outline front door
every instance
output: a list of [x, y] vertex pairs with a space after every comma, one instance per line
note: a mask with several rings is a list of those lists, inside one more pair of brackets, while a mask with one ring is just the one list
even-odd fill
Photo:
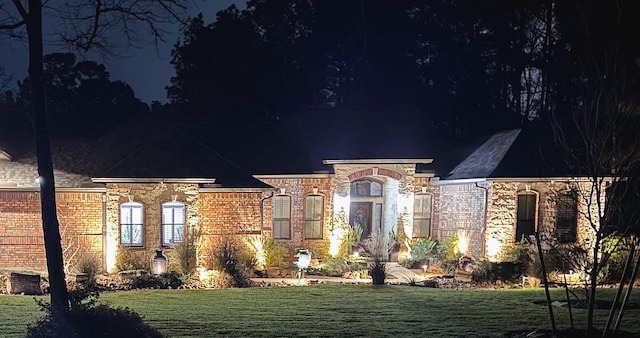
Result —
[[351, 202], [350, 207], [349, 224], [353, 227], [360, 226], [362, 229], [362, 234], [361, 239], [369, 238], [371, 233], [372, 217], [372, 202]]

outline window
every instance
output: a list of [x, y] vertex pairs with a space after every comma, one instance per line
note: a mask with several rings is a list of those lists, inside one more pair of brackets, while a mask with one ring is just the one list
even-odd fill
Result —
[[364, 179], [362, 180], [358, 180], [351, 182], [350, 191], [350, 195], [353, 197], [359, 197], [357, 196], [366, 197], [378, 197], [382, 196], [382, 184], [379, 182], [371, 180]]
[[572, 243], [576, 241], [577, 223], [577, 202], [575, 194], [562, 194], [558, 196], [556, 207], [557, 214], [556, 217], [556, 237], [559, 243]]
[[431, 223], [432, 195], [428, 194], [421, 194], [415, 195], [414, 202], [414, 216], [413, 237], [421, 238], [422, 237], [429, 237], [431, 234]]
[[291, 197], [283, 195], [279, 195], [274, 197], [273, 206], [273, 237], [276, 239], [291, 239], [290, 230], [291, 206]]
[[176, 202], [170, 202], [162, 205], [162, 245], [167, 246], [173, 244], [182, 242], [185, 220], [185, 208], [184, 204]]
[[305, 239], [323, 239], [323, 196], [317, 195], [311, 195], [306, 197], [305, 206], [305, 222], [304, 235]]
[[527, 237], [535, 233], [535, 216], [537, 211], [536, 208], [536, 194], [519, 194], [518, 197], [517, 213], [516, 236], [516, 241], [520, 241], [523, 237]]
[[120, 209], [120, 243], [122, 246], [139, 247], [143, 247], [143, 205], [139, 203], [131, 202], [121, 204]]

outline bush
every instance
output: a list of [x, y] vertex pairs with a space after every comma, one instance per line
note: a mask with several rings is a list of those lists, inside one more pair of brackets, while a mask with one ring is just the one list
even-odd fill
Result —
[[437, 240], [428, 237], [417, 240], [409, 244], [410, 254], [411, 252], [411, 258], [407, 260], [408, 267], [413, 268], [423, 265], [426, 259], [430, 258], [435, 257], [438, 252], [438, 248], [440, 244]]
[[246, 287], [251, 286], [252, 283], [250, 278], [252, 270], [255, 266], [256, 262], [252, 255], [248, 253], [246, 248], [232, 239], [228, 238], [218, 243], [213, 247], [211, 255], [209, 256], [211, 260], [210, 265], [212, 269], [218, 270], [227, 273], [233, 280], [233, 287]]
[[436, 246], [436, 249], [434, 253], [435, 258], [447, 261], [456, 261], [463, 255], [457, 251], [459, 241], [458, 234], [453, 235], [448, 237], [443, 240], [440, 244]]
[[357, 259], [350, 256], [342, 258], [336, 258], [324, 260], [316, 266], [307, 269], [307, 274], [312, 275], [319, 275], [336, 277], [340, 277], [349, 272], [358, 272], [367, 271], [368, 267], [364, 259]]
[[142, 317], [131, 309], [119, 307], [114, 308], [104, 304], [97, 304], [98, 294], [89, 292], [85, 290], [70, 291], [70, 311], [66, 314], [52, 314], [51, 305], [42, 301], [36, 301], [46, 315], [33, 326], [28, 327], [26, 338], [50, 338], [67, 337], [71, 338], [98, 337], [146, 337], [150, 338], [159, 337], [164, 337], [164, 335], [144, 322]]
[[180, 274], [174, 271], [170, 271], [159, 275], [146, 275], [138, 276], [133, 279], [131, 283], [132, 288], [137, 289], [176, 289], [184, 284]]
[[623, 246], [621, 240], [618, 236], [609, 236], [604, 239], [602, 246], [604, 255], [609, 255], [609, 257], [604, 260], [604, 265], [599, 276], [599, 281], [608, 283], [615, 282], [619, 282], [622, 276], [627, 259], [630, 253], [627, 246]]
[[137, 270], [149, 270], [150, 266], [150, 263], [134, 254], [129, 250], [121, 247], [118, 251], [115, 264], [118, 271]]
[[284, 257], [289, 253], [289, 249], [285, 246], [275, 243], [274, 239], [270, 238], [271, 239], [267, 239], [263, 246], [264, 250], [265, 260], [265, 268], [274, 267], [281, 267], [284, 261]]
[[79, 259], [77, 264], [76, 269], [79, 273], [87, 274], [87, 285], [94, 285], [96, 277], [101, 268], [101, 264], [99, 258], [92, 254], [86, 254]]
[[185, 275], [189, 275], [194, 272], [197, 264], [198, 247], [202, 236], [202, 230], [198, 227], [191, 227], [185, 229], [182, 242], [180, 242], [174, 245], [171, 250], [167, 251], [168, 260], [172, 268], [180, 272]]

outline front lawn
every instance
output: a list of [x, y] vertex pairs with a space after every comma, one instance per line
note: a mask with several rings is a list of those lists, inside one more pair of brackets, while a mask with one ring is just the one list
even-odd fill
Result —
[[[544, 300], [544, 289], [478, 290], [453, 290], [403, 286], [341, 285], [319, 285], [306, 287], [280, 287], [210, 290], [150, 290], [104, 293], [100, 299], [114, 306], [127, 306], [144, 316], [145, 320], [170, 337], [289, 337], [293, 336], [330, 337], [365, 336], [370, 337], [484, 337], [499, 336], [508, 331], [550, 327], [547, 307], [533, 302]], [[31, 296], [0, 296], [0, 337], [23, 337], [28, 323], [34, 323], [41, 314]], [[623, 330], [632, 332], [640, 337], [640, 309], [626, 311], [622, 326]], [[554, 308], [558, 329], [570, 327], [567, 308]], [[573, 309], [574, 320], [579, 328], [584, 326], [586, 309]], [[601, 328], [608, 314], [608, 310], [596, 310], [596, 325]], [[616, 289], [599, 289], [599, 298], [612, 299]], [[556, 289], [550, 291], [553, 299], [564, 299], [564, 290]], [[639, 304], [640, 296], [637, 291], [631, 299], [635, 304]]]

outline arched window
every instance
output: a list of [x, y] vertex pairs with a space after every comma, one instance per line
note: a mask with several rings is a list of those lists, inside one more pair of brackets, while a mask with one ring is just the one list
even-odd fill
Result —
[[122, 246], [137, 247], [143, 247], [143, 242], [144, 227], [143, 222], [143, 205], [135, 202], [128, 202], [120, 205], [120, 243]]
[[535, 234], [535, 225], [537, 210], [537, 195], [529, 192], [518, 193], [517, 210], [516, 237], [515, 240], [520, 241], [523, 237], [527, 237]]
[[284, 195], [278, 195], [273, 198], [273, 237], [276, 239], [290, 239], [291, 237], [290, 225], [291, 225], [290, 218], [291, 220], [291, 197]]
[[178, 202], [170, 202], [162, 204], [162, 245], [167, 246], [182, 242], [184, 233], [185, 215], [185, 205]]
[[367, 179], [361, 179], [359, 180], [351, 181], [350, 192], [351, 197], [378, 197], [382, 196], [382, 183], [373, 180]]
[[323, 196], [319, 195], [308, 195], [305, 200], [305, 220], [304, 235], [305, 239], [323, 239], [323, 209], [324, 200]]
[[431, 233], [432, 202], [432, 194], [417, 194], [414, 198], [414, 214], [413, 233], [413, 237], [416, 238], [430, 237]]

